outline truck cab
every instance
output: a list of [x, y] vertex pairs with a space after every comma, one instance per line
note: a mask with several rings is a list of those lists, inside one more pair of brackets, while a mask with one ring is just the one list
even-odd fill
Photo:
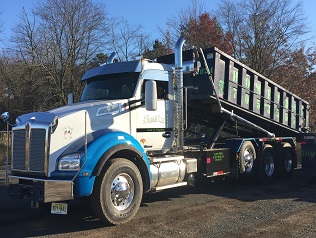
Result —
[[[173, 89], [172, 85], [173, 71], [172, 67], [168, 65], [155, 63], [146, 60], [127, 62], [103, 65], [101, 73], [98, 68], [90, 70], [84, 75], [82, 80], [86, 81], [85, 87], [82, 95], [80, 101], [84, 103], [101, 100], [104, 102], [109, 102], [112, 106], [100, 107], [95, 115], [90, 115], [97, 118], [101, 121], [105, 118], [111, 118], [113, 122], [107, 125], [103, 124], [105, 128], [120, 130], [132, 135], [136, 140], [140, 142], [145, 149], [155, 152], [171, 150], [174, 136], [173, 123]], [[145, 106], [145, 85], [147, 81], [151, 81], [155, 83], [155, 87], [151, 94], [157, 94], [154, 100], [155, 108], [148, 111]], [[119, 100], [123, 101], [117, 102]]]

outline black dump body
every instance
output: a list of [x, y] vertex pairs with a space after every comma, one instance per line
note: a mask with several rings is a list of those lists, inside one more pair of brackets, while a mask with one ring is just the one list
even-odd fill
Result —
[[[214, 82], [215, 88], [223, 108], [224, 108], [273, 133], [277, 136], [296, 136], [300, 131], [304, 131], [308, 127], [309, 113], [309, 104], [297, 96], [285, 89], [216, 48], [208, 48], [203, 51]], [[183, 51], [184, 86], [188, 91], [188, 105], [189, 109], [188, 113], [190, 121], [198, 121], [214, 128], [220, 125], [223, 119], [227, 119], [227, 124], [223, 130], [244, 137], [249, 137], [266, 136], [260, 132], [250, 127], [231, 118], [228, 114], [219, 113], [219, 109], [212, 85], [207, 74], [204, 63], [200, 54], [201, 67], [194, 75], [191, 71], [193, 67], [193, 50]], [[158, 63], [174, 64], [174, 54], [157, 58]]]

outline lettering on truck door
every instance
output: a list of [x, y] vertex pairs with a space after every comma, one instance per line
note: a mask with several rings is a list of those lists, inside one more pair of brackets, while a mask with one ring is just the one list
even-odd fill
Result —
[[[173, 117], [172, 100], [169, 100], [168, 95], [168, 81], [160, 81], [156, 80], [157, 88], [157, 111], [147, 111], [144, 105], [139, 110], [137, 114], [136, 126], [136, 137], [139, 142], [143, 145], [145, 149], [152, 150], [166, 150], [170, 149], [172, 145], [174, 132], [173, 129]], [[144, 80], [142, 91], [143, 91], [142, 95], [146, 95], [144, 93], [145, 88], [144, 85], [146, 80]]]

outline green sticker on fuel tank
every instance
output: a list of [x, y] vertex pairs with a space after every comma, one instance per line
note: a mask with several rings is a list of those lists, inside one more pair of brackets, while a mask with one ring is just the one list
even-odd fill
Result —
[[215, 152], [213, 155], [213, 161], [218, 162], [223, 160], [224, 158], [224, 153], [222, 152]]

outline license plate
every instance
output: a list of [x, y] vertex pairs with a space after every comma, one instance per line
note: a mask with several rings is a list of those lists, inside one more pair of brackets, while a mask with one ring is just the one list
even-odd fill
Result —
[[67, 214], [68, 206], [68, 204], [66, 203], [52, 203], [51, 206], [51, 213], [54, 214]]

